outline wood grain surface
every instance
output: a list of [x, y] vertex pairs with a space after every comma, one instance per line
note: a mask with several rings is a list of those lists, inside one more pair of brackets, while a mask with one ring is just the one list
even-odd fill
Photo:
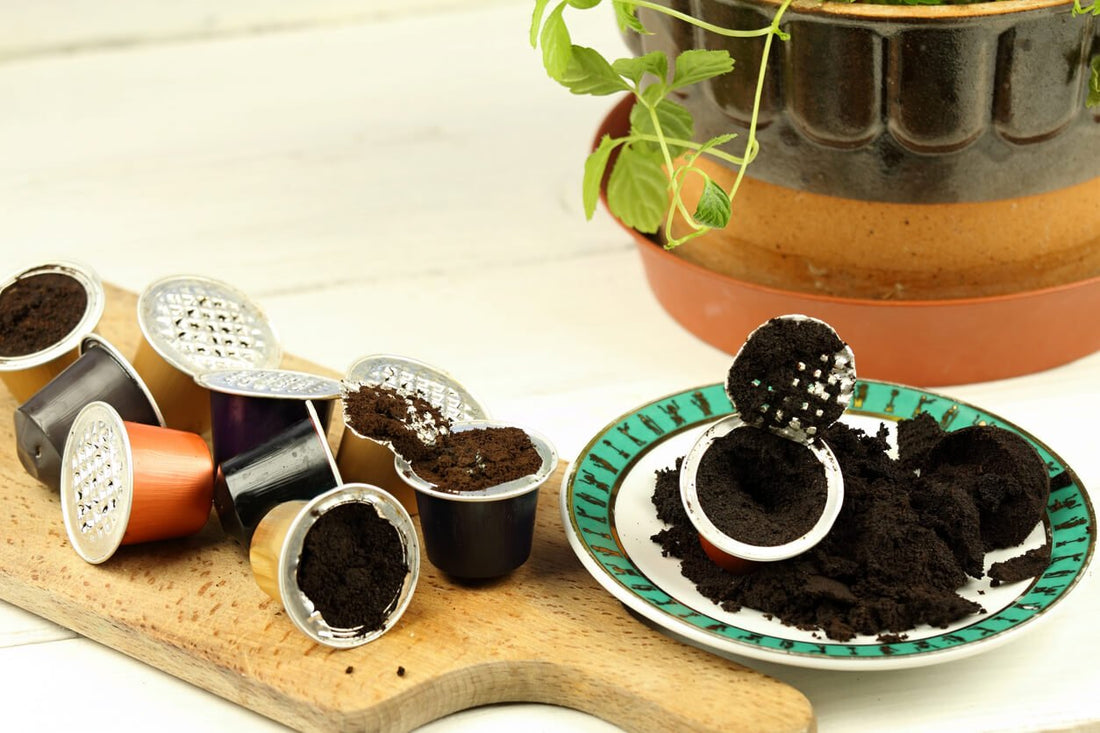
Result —
[[[466, 707], [509, 701], [545, 702], [583, 710], [632, 731], [812, 731], [816, 725], [808, 699], [792, 687], [721, 658], [680, 643], [636, 621], [585, 572], [569, 548], [560, 521], [558, 498], [562, 467], [542, 490], [532, 557], [523, 567], [499, 581], [462, 586], [439, 574], [426, 560], [411, 606], [393, 630], [363, 647], [340, 652], [314, 643], [300, 633], [253, 581], [245, 549], [223, 535], [215, 517], [199, 535], [188, 539], [122, 548], [108, 563], [87, 566], [70, 548], [61, 522], [59, 496], [28, 476], [15, 457], [11, 417], [0, 425], [0, 442], [7, 446], [0, 461], [0, 499], [5, 507], [0, 525], [0, 597], [246, 707], [298, 729], [406, 731]], [[97, 331], [130, 356], [138, 346], [134, 295], [108, 286], [106, 312]], [[327, 372], [299, 359], [287, 357], [284, 367]], [[1, 409], [10, 416], [17, 404], [5, 392]]]

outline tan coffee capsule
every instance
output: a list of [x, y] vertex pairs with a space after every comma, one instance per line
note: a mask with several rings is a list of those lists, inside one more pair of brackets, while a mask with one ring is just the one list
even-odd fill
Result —
[[194, 276], [173, 276], [156, 281], [141, 294], [137, 306], [137, 319], [143, 338], [132, 364], [149, 387], [162, 411], [169, 427], [199, 433], [205, 432], [210, 426], [210, 399], [208, 391], [194, 382], [197, 376], [217, 370], [278, 367], [282, 354], [278, 338], [262, 310], [237, 289], [214, 279]]
[[0, 378], [19, 404], [26, 401], [77, 359], [80, 341], [96, 327], [103, 313], [105, 302], [104, 289], [98, 276], [88, 267], [70, 262], [50, 262], [23, 270], [9, 277], [0, 284], [0, 303], [15, 294], [15, 288], [39, 276], [59, 276], [70, 278], [82, 288], [86, 297], [84, 312], [73, 328], [59, 340], [31, 353], [11, 353], [0, 356]]
[[[351, 366], [344, 381], [344, 395], [363, 386], [381, 386], [392, 389], [403, 395], [414, 395], [427, 401], [452, 423], [487, 419], [486, 409], [456, 379], [446, 372], [416, 359], [388, 354], [364, 356]], [[389, 445], [360, 434], [351, 426], [345, 406], [344, 415], [345, 428], [337, 451], [337, 464], [344, 479], [379, 486], [396, 497], [410, 514], [417, 514], [416, 494], [398, 475], [394, 467], [394, 452]]]
[[[380, 636], [393, 627], [409, 605], [419, 576], [420, 556], [419, 541], [409, 514], [392, 495], [375, 486], [352, 483], [339, 486], [309, 501], [290, 501], [277, 506], [266, 514], [257, 527], [250, 543], [250, 562], [255, 580], [263, 591], [282, 604], [287, 616], [298, 629], [315, 642], [335, 648], [350, 648], [364, 644]], [[393, 548], [397, 556], [386, 559], [404, 564], [404, 574], [392, 597], [369, 599], [370, 603], [379, 609], [378, 623], [341, 626], [328, 623], [315, 602], [303, 591], [299, 573], [304, 559], [304, 548], [311, 531], [318, 531], [320, 520], [335, 510], [356, 505], [369, 508], [373, 516], [389, 523], [397, 533], [398, 545]], [[330, 568], [340, 578], [339, 569]]]

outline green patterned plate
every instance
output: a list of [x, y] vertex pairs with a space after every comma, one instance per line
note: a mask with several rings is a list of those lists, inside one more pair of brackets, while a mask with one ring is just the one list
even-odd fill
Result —
[[1041, 577], [993, 588], [986, 578], [971, 581], [959, 594], [979, 603], [987, 612], [968, 617], [948, 628], [919, 627], [906, 632], [904, 641], [886, 644], [869, 635], [839, 644], [819, 633], [794, 629], [749, 608], [729, 614], [701, 595], [679, 572], [679, 560], [664, 557], [650, 537], [662, 528], [651, 502], [655, 471], [673, 465], [710, 423], [733, 410], [720, 384], [685, 391], [649, 403], [609, 424], [589, 442], [566, 474], [561, 494], [563, 523], [571, 545], [589, 573], [628, 608], [667, 631], [713, 651], [806, 667], [837, 669], [890, 669], [938, 663], [984, 651], [1010, 640], [1042, 618], [1068, 594], [1084, 573], [1095, 549], [1095, 516], [1088, 497], [1073, 471], [1043, 443], [999, 417], [946, 397], [909, 387], [861, 379], [844, 421], [873, 433], [883, 421], [890, 427], [898, 420], [923, 411], [934, 415], [947, 430], [973, 424], [993, 424], [1018, 432], [1030, 441], [1047, 463], [1053, 485], [1046, 518], [1019, 547], [987, 554], [987, 565], [1042, 545], [1048, 533], [1053, 543], [1052, 561]]

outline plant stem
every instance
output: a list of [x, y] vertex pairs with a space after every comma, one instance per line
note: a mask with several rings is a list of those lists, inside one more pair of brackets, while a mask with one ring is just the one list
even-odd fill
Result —
[[755, 37], [772, 33], [772, 27], [766, 27], [750, 31], [735, 30], [717, 26], [680, 12], [666, 6], [644, 0], [630, 0], [629, 4], [637, 7], [641, 7], [656, 11], [691, 24], [703, 29], [725, 37], [744, 38]]

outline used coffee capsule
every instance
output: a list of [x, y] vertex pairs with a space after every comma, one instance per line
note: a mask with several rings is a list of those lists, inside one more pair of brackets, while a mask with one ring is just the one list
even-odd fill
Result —
[[164, 420], [155, 401], [143, 381], [126, 359], [108, 341], [92, 333], [81, 341], [78, 358], [16, 410], [14, 417], [17, 455], [29, 474], [56, 491], [60, 486], [62, 467], [62, 454], [73, 422], [80, 411], [91, 402], [100, 401], [108, 403], [128, 422], [164, 426]]
[[198, 376], [195, 382], [210, 392], [212, 442], [215, 464], [219, 465], [228, 459], [262, 444], [284, 430], [309, 418], [306, 401], [312, 402], [324, 432], [328, 430], [335, 400], [339, 399], [341, 392], [340, 381], [303, 372], [277, 369], [238, 369], [211, 372]]
[[[377, 354], [360, 358], [349, 369], [344, 382], [344, 394], [362, 387], [383, 387], [405, 395], [415, 396], [425, 400], [450, 422], [465, 422], [487, 419], [486, 409], [450, 374], [436, 367], [412, 358], [389, 354]], [[396, 475], [392, 446], [356, 431], [356, 417], [350, 414], [345, 400], [343, 416], [345, 427], [337, 453], [337, 462], [345, 479], [377, 485], [397, 497], [410, 513], [416, 513], [417, 507], [413, 491]]]
[[[551, 475], [557, 464], [557, 452], [546, 438], [532, 431], [524, 430], [541, 462], [532, 473], [519, 478], [472, 491], [454, 491], [428, 481], [415, 472], [415, 468], [399, 455], [394, 460], [397, 473], [415, 492], [426, 553], [430, 562], [444, 572], [456, 578], [474, 580], [501, 576], [519, 567], [528, 559], [532, 547], [539, 488]], [[452, 433], [492, 428], [513, 427], [489, 421], [474, 421], [452, 425]]]
[[166, 428], [127, 422], [106, 402], [93, 402], [80, 411], [73, 423], [64, 449], [61, 482], [62, 514], [68, 538], [75, 551], [87, 562], [98, 565], [113, 556], [119, 546], [188, 536], [201, 530], [210, 515], [213, 467], [209, 450], [200, 436]]
[[133, 364], [149, 386], [164, 414], [169, 427], [203, 433], [210, 425], [209, 396], [194, 380], [200, 375], [217, 370], [278, 367], [282, 355], [277, 336], [262, 310], [238, 290], [217, 280], [194, 276], [174, 276], [154, 282], [140, 295], [137, 306], [137, 319], [143, 337]]
[[[719, 420], [702, 434], [684, 457], [680, 473], [681, 501], [709, 556], [723, 566], [740, 567], [736, 561], [773, 562], [807, 552], [827, 535], [839, 514], [843, 503], [844, 483], [840, 467], [830, 447], [816, 437], [843, 414], [851, 399], [856, 381], [854, 353], [826, 322], [797, 313], [771, 319], [752, 331], [735, 357], [724, 386], [736, 413]], [[758, 535], [751, 538], [733, 536], [718, 526], [734, 527], [734, 523], [708, 515], [706, 503], [713, 507], [719, 502], [701, 499], [700, 472], [706, 461], [733, 460], [717, 456], [719, 451], [756, 457], [737, 461], [720, 470], [724, 481], [748, 484], [743, 489], [748, 501], [745, 507], [766, 507], [771, 501], [757, 493], [775, 497], [785, 491], [787, 499], [774, 501], [793, 517], [792, 506], [811, 516], [798, 518], [795, 531], [775, 542], [763, 542], [760, 526], [767, 524], [762, 514], [757, 521], [746, 521], [744, 508], [731, 512], [742, 517], [740, 530]], [[771, 457], [771, 475], [762, 478], [757, 465], [765, 454]], [[801, 471], [789, 470], [802, 461], [808, 465]], [[820, 498], [809, 493], [820, 488]], [[730, 492], [721, 500], [728, 506]], [[810, 513], [821, 508], [816, 518]]]
[[250, 562], [256, 582], [264, 592], [281, 603], [293, 624], [314, 642], [337, 648], [352, 648], [376, 639], [395, 625], [408, 606], [418, 580], [420, 561], [418, 538], [410, 516], [393, 496], [373, 485], [346, 483], [310, 500], [286, 502], [269, 511], [256, 528], [250, 546]]
[[309, 500], [343, 482], [330, 449], [324, 428], [311, 401], [305, 401], [307, 416], [259, 445], [226, 460], [217, 467], [214, 488], [214, 505], [223, 528], [231, 536], [245, 544], [265, 514], [280, 503], [296, 500]]
[[0, 285], [0, 376], [17, 402], [25, 401], [78, 358], [78, 345], [97, 325], [104, 311], [105, 293], [99, 277], [89, 267], [69, 262], [52, 262], [25, 269], [5, 279]]

